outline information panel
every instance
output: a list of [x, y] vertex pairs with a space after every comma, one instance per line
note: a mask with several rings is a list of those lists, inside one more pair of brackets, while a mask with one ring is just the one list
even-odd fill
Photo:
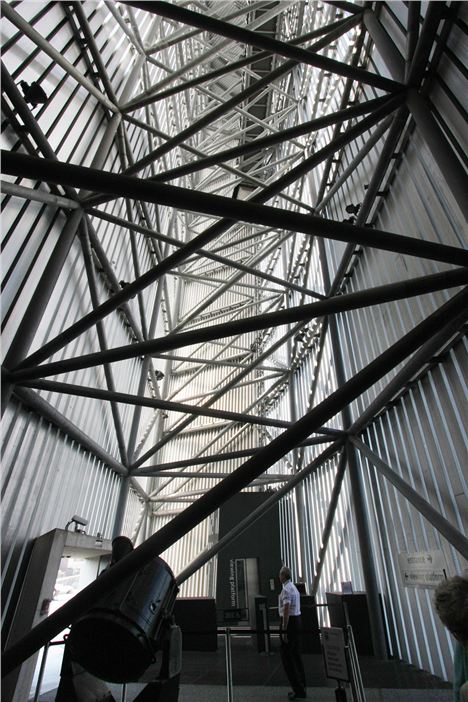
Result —
[[446, 562], [444, 554], [441, 550], [429, 550], [431, 551], [413, 552], [403, 552], [398, 555], [402, 584], [406, 587], [429, 589], [435, 589], [440, 582], [446, 578], [447, 568]]
[[345, 649], [345, 641], [343, 629], [336, 627], [321, 627], [322, 637], [322, 644], [326, 673], [326, 677], [349, 682], [349, 674]]

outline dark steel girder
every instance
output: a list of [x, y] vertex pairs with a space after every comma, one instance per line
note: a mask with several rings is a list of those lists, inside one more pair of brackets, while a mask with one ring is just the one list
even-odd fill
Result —
[[275, 504], [281, 500], [284, 496], [327, 461], [331, 459], [341, 449], [341, 442], [335, 442], [335, 444], [326, 449], [309, 464], [293, 476], [288, 477], [286, 485], [279, 489], [257, 508], [220, 539], [209, 549], [203, 552], [182, 571], [176, 578], [178, 584], [180, 585], [215, 555], [224, 548], [242, 533], [245, 529], [249, 527], [260, 517], [264, 514]]
[[236, 422], [285, 428], [290, 426], [291, 422], [282, 420], [270, 419], [266, 417], [251, 415], [244, 413], [212, 409], [176, 402], [118, 392], [114, 390], [107, 390], [74, 384], [49, 381], [32, 381], [31, 383], [27, 383], [28, 387], [41, 390], [84, 397], [99, 399], [106, 401], [133, 405], [182, 413], [186, 415], [196, 415], [224, 419]]
[[36, 393], [27, 388], [15, 387], [14, 394], [20, 402], [34, 411], [80, 445], [84, 449], [100, 460], [111, 469], [120, 475], [124, 476], [128, 475], [128, 468], [118, 461], [101, 446], [69, 420], [58, 410]]
[[348, 430], [350, 434], [356, 434], [362, 432], [369, 423], [398, 395], [403, 392], [407, 386], [422, 370], [440, 350], [446, 344], [462, 329], [466, 316], [466, 312], [462, 307], [457, 315], [453, 315], [451, 319], [438, 330], [436, 334], [414, 354], [389, 382], [358, 418], [352, 424]]
[[[297, 65], [295, 61], [288, 61], [254, 82], [235, 95], [218, 106], [199, 119], [193, 122], [178, 134], [143, 157], [125, 172], [128, 174], [134, 174], [192, 136], [208, 126], [237, 106], [241, 104], [277, 79], [291, 71]], [[312, 45], [311, 49], [318, 50], [328, 45], [335, 37], [339, 36], [357, 23], [360, 18], [348, 20], [346, 26], [342, 26]]]
[[314, 54], [310, 51], [297, 47], [261, 34], [223, 21], [207, 15], [198, 13], [166, 2], [137, 2], [125, 2], [140, 9], [173, 19], [179, 22], [191, 25], [257, 48], [271, 52], [339, 75], [349, 77], [366, 84], [391, 92], [401, 88], [401, 84], [394, 81], [358, 68], [353, 68], [348, 65], [324, 56]]
[[7, 374], [7, 379], [13, 382], [21, 382], [98, 365], [104, 362], [113, 362], [148, 354], [160, 352], [244, 333], [338, 313], [372, 305], [380, 304], [462, 285], [468, 283], [468, 268], [458, 268], [450, 271], [398, 282], [348, 294], [339, 295], [309, 304], [268, 313], [258, 316], [206, 327], [198, 328], [179, 334], [171, 334], [163, 338], [122, 346], [103, 352], [98, 352], [28, 368], [22, 364]]
[[[94, 308], [99, 305], [99, 297], [94, 269], [92, 259], [92, 252], [87, 228], [85, 223], [81, 221], [79, 234], [91, 300]], [[111, 401], [111, 409], [121, 460], [124, 465], [128, 467], [128, 456], [119, 409], [114, 401]], [[103, 352], [108, 348], [106, 331], [101, 320], [96, 326], [96, 329], [100, 347]], [[112, 367], [108, 364], [103, 364], [103, 368], [107, 385], [109, 391], [115, 392], [115, 385]]]
[[12, 175], [21, 175], [40, 179], [81, 184], [85, 187], [110, 192], [114, 195], [129, 196], [155, 203], [178, 207], [183, 202], [185, 209], [233, 218], [221, 220], [125, 288], [56, 338], [33, 357], [43, 359], [94, 324], [96, 318], [103, 318], [142, 289], [156, 280], [231, 226], [234, 220], [238, 220], [317, 235], [348, 242], [352, 242], [416, 256], [439, 260], [457, 265], [468, 265], [468, 252], [458, 248], [340, 222], [336, 222], [260, 204], [274, 195], [335, 150], [363, 130], [363, 124], [376, 119], [375, 113], [340, 136], [330, 145], [294, 169], [250, 200], [237, 200], [162, 184], [152, 183], [144, 180], [71, 165], [9, 152], [2, 152], [4, 171]]
[[[221, 462], [242, 458], [247, 458], [263, 448], [260, 446], [255, 448], [229, 452], [220, 454], [212, 454], [195, 458], [160, 464], [153, 464], [144, 466], [132, 472], [135, 477], [140, 476], [152, 476], [154, 471], [168, 471], [182, 468]], [[300, 446], [320, 445], [325, 443], [329, 443], [335, 440], [336, 436], [332, 437], [326, 437], [320, 436], [316, 438], [308, 439], [300, 444]], [[341, 433], [345, 436], [345, 432]], [[318, 432], [322, 431], [319, 428]]]
[[404, 480], [367, 445], [362, 441], [356, 437], [350, 436], [350, 441], [377, 470], [381, 474], [412, 504], [421, 515], [425, 517], [429, 522], [465, 559], [468, 559], [468, 539], [457, 529], [430, 504], [413, 488]]
[[91, 607], [99, 597], [109, 592], [126, 577], [134, 573], [181, 538], [216, 510], [228, 499], [246, 487], [290, 451], [397, 366], [429, 339], [452, 316], [462, 308], [468, 311], [468, 288], [465, 288], [410, 331], [284, 432], [153, 535], [131, 553], [82, 590], [58, 610], [34, 627], [29, 633], [7, 649], [3, 655], [2, 677], [8, 674]]
[[[201, 75], [168, 89], [148, 94], [142, 94], [120, 107], [123, 113], [130, 109], [135, 109], [135, 106], [140, 107], [162, 100], [184, 91], [198, 86], [206, 82], [211, 82], [222, 76], [242, 68], [250, 64], [270, 56], [271, 52], [265, 51], [250, 55], [233, 63], [229, 63], [222, 68], [207, 72]], [[297, 38], [290, 42], [291, 45], [299, 45], [317, 37], [330, 33], [346, 24], [349, 18], [345, 18], [319, 28]]]
[[[406, 107], [402, 106], [394, 116], [392, 123], [383, 145], [376, 163], [365, 195], [357, 216], [356, 221], [356, 226], [364, 226], [368, 218], [374, 204], [377, 194], [382, 187], [383, 180], [388, 171], [392, 156], [396, 150], [407, 120], [408, 112]], [[335, 295], [338, 291], [343, 282], [344, 276], [353, 256], [356, 246], [352, 243], [348, 243], [342, 256], [329, 291], [329, 295]]]
[[152, 177], [151, 180], [157, 182], [165, 182], [231, 159], [281, 143], [295, 137], [306, 134], [312, 131], [321, 129], [336, 123], [366, 114], [383, 105], [389, 99], [385, 96], [367, 101], [340, 111], [331, 113], [270, 135], [243, 144], [192, 162], [164, 172]]

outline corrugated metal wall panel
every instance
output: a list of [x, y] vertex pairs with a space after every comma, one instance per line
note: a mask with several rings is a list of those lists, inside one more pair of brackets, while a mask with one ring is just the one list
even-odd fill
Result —
[[[441, 359], [367, 430], [365, 440], [386, 461], [463, 533], [467, 532], [468, 513], [466, 475], [466, 422], [459, 408], [466, 406], [466, 346], [461, 341]], [[434, 612], [430, 590], [416, 590], [403, 587], [398, 565], [398, 552], [441, 548], [446, 555], [449, 574], [461, 572], [467, 565], [455, 550], [381, 477], [363, 460], [361, 466], [366, 476], [366, 502], [371, 521], [374, 552], [392, 654], [445, 678], [451, 675], [452, 645], [447, 643], [447, 634]], [[384, 196], [375, 225], [382, 229], [459, 246], [466, 246], [466, 226], [433, 156], [419, 134], [415, 132], [411, 136], [398, 165], [397, 174]], [[340, 339], [348, 379], [449, 297], [443, 292], [382, 306], [367, 308], [339, 316]], [[340, 581], [351, 579], [356, 589], [363, 587], [349, 485], [345, 479], [319, 589], [320, 599], [328, 589], [339, 589]], [[367, 249], [354, 262], [344, 290], [348, 292], [446, 269], [442, 264]], [[466, 130], [461, 126], [459, 105], [463, 103], [456, 61], [445, 51], [440, 72], [449, 91], [436, 81], [432, 95], [445, 128], [450, 125], [452, 141], [462, 153]], [[307, 525], [310, 531], [313, 558], [317, 558], [326, 511], [321, 505], [328, 505], [332, 485], [324, 476], [333, 477], [335, 468], [328, 466], [306, 480]], [[338, 219], [344, 217], [344, 205], [363, 201], [362, 185], [368, 178], [364, 164], [357, 168], [328, 209], [329, 215]], [[285, 559], [297, 567], [300, 547], [291, 527], [293, 517], [291, 499], [285, 499], [282, 506]], [[333, 388], [333, 355], [327, 343], [315, 403], [320, 402]], [[391, 373], [352, 404], [352, 415], [355, 419], [392, 377]], [[337, 269], [344, 245], [327, 240], [326, 245], [332, 276]], [[297, 376], [297, 382], [310, 389], [313, 379], [310, 354]], [[390, 34], [403, 46], [397, 22], [382, 11], [381, 18]], [[342, 152], [343, 167], [353, 159], [353, 146]], [[375, 161], [381, 148], [375, 148], [367, 158], [370, 168]], [[391, 3], [390, 10], [405, 13], [404, 3]], [[456, 27], [448, 46], [456, 44], [461, 28]], [[311, 583], [314, 570], [308, 571], [305, 558], [305, 579]], [[298, 392], [302, 410], [304, 393]], [[320, 169], [313, 182], [319, 183]], [[317, 447], [309, 452], [316, 455]]]
[[4, 616], [8, 618], [11, 613], [9, 609], [10, 599], [15, 590], [19, 576], [29, 555], [33, 540], [40, 535], [56, 528], [64, 528], [73, 514], [83, 515], [88, 521], [87, 532], [92, 535], [100, 532], [106, 539], [111, 537], [119, 485], [119, 477], [88, 452], [83, 450], [61, 432], [33, 412], [28, 411], [18, 403], [10, 403], [4, 419], [6, 429], [3, 445], [2, 502], [2, 573], [3, 593], [5, 598]]

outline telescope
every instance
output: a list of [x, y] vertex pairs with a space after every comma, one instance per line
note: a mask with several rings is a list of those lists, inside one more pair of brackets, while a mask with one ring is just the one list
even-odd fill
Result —
[[[146, 682], [172, 677], [181, 671], [181, 640], [180, 629], [174, 624], [172, 612], [178, 589], [173, 573], [165, 561], [157, 557], [142, 568], [134, 575], [124, 578], [118, 587], [104, 596], [85, 614], [73, 624], [68, 640], [71, 656], [87, 671], [101, 680], [117, 683]], [[158, 662], [158, 651], [161, 655]]]

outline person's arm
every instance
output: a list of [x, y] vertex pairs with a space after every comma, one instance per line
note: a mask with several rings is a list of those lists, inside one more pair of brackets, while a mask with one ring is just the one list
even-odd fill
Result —
[[288, 602], [284, 602], [283, 606], [282, 625], [282, 637], [284, 642], [287, 643], [288, 639], [287, 638], [287, 628], [289, 619], [290, 609], [290, 603]]

